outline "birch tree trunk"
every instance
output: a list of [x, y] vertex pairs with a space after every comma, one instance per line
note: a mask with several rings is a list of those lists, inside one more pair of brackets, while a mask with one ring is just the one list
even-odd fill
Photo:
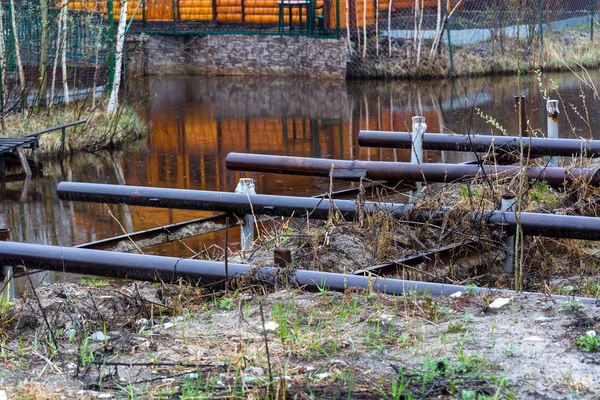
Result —
[[419, 10], [419, 14], [418, 37], [417, 57], [416, 66], [417, 64], [417, 68], [420, 64], [421, 49], [423, 37], [422, 36], [422, 25], [424, 13], [424, 0], [420, 1]]
[[122, 68], [125, 33], [125, 29], [127, 21], [127, 0], [121, 0], [121, 7], [118, 26], [115, 56], [115, 69], [114, 80], [107, 108], [107, 113], [114, 115], [116, 114], [118, 107], [118, 94], [120, 86]]
[[62, 0], [62, 5], [60, 18], [62, 27], [62, 53], [61, 62], [62, 68], [63, 90], [64, 96], [63, 100], [66, 105], [70, 102], [68, 85], [67, 80], [67, 66], [66, 62], [67, 44], [67, 39], [68, 27], [67, 23], [68, 13], [68, 0]]
[[442, 5], [442, 0], [438, 0], [437, 3], [437, 9], [436, 28], [434, 40], [431, 47], [430, 52], [430, 58], [433, 58], [435, 51], [437, 47], [437, 43], [441, 35], [442, 17], [441, 19]]
[[49, 102], [48, 107], [51, 108], [54, 104], [55, 91], [56, 75], [58, 63], [58, 58], [60, 53], [61, 43], [61, 33], [62, 27], [61, 20], [60, 17], [57, 21], [57, 34], [55, 50], [52, 63], [52, 77], [50, 87], [50, 91]]
[[15, 55], [18, 72], [19, 75], [20, 89], [21, 90], [20, 97], [23, 103], [23, 107], [26, 108], [27, 106], [27, 100], [25, 97], [26, 88], [26, 84], [24, 70], [21, 57], [20, 45], [15, 14], [16, 16], [16, 11], [14, 5], [14, 0], [10, 0], [11, 16], [11, 23], [12, 27], [13, 37], [15, 48]]

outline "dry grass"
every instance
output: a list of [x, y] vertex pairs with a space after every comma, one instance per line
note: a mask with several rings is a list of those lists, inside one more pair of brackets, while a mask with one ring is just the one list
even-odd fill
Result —
[[[67, 129], [66, 152], [89, 151], [93, 152], [105, 149], [111, 149], [127, 147], [145, 135], [147, 128], [135, 111], [130, 107], [126, 105], [121, 106], [114, 118], [106, 114], [102, 103], [99, 99], [92, 109], [88, 101], [61, 106], [56, 106], [48, 110], [37, 111], [29, 110], [26, 114], [16, 113], [9, 116], [5, 119], [6, 129], [4, 137], [17, 137], [80, 120], [86, 120], [85, 124], [73, 127]], [[41, 135], [38, 156], [44, 158], [53, 157], [59, 155], [61, 151], [61, 130]]]
[[[537, 38], [517, 40], [508, 36], [502, 40], [492, 39], [480, 43], [453, 48], [454, 72], [451, 68], [449, 48], [445, 45], [440, 47], [440, 52], [431, 59], [423, 55], [420, 65], [413, 65], [414, 57], [407, 57], [406, 54], [412, 54], [412, 40], [393, 40], [393, 58], [388, 57], [387, 52], [383, 52], [378, 56], [370, 53], [364, 58], [359, 55], [353, 56], [349, 68], [350, 76], [364, 78], [372, 77], [403, 78], [411, 79], [420, 78], [444, 78], [452, 75], [457, 77], [524, 73], [538, 70], [551, 71], [561, 71], [581, 68], [597, 68], [600, 63], [600, 48], [590, 40], [589, 25], [580, 25], [564, 30], [547, 33], [544, 38], [543, 51], [540, 51], [541, 44]], [[380, 39], [380, 47], [387, 49], [387, 38]], [[431, 43], [425, 40], [423, 48], [428, 49]]]

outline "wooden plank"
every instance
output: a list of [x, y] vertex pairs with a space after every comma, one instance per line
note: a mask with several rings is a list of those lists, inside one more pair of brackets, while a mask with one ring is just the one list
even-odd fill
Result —
[[29, 166], [27, 158], [21, 146], [17, 146], [16, 149], [18, 155], [26, 175], [26, 176], [30, 177], [32, 174], [31, 170]]

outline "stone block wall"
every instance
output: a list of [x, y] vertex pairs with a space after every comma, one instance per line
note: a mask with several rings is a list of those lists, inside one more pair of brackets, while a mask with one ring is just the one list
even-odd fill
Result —
[[163, 74], [245, 75], [307, 76], [325, 78], [346, 78], [347, 46], [344, 40], [332, 39], [310, 38], [302, 36], [223, 35], [202, 35], [196, 36], [174, 35], [152, 35], [131, 36], [128, 40], [129, 72], [152, 75]]

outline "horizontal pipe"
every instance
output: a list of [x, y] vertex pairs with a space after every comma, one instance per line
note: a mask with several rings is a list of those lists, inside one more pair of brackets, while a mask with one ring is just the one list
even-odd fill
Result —
[[[517, 166], [475, 165], [431, 163], [414, 164], [402, 162], [388, 162], [372, 161], [323, 159], [238, 153], [229, 153], [226, 158], [226, 165], [229, 170], [255, 172], [289, 174], [295, 175], [329, 177], [331, 170], [334, 178], [338, 177], [348, 180], [359, 180], [364, 177], [371, 180], [425, 182], [459, 182], [498, 174], [509, 175], [517, 174], [521, 168]], [[585, 168], [548, 168], [531, 166], [526, 168], [526, 173], [529, 180], [545, 181], [554, 186], [561, 186], [582, 177], [591, 184], [596, 186], [600, 185], [600, 175], [597, 169]]]
[[[208, 261], [85, 249], [10, 242], [0, 242], [0, 265], [18, 266], [69, 273], [92, 275], [111, 278], [173, 283], [181, 280], [185, 283], [200, 284], [225, 279], [225, 266], [223, 262]], [[382, 278], [303, 270], [291, 270], [282, 275], [280, 269], [272, 267], [257, 267], [246, 264], [228, 263], [228, 273], [230, 277], [249, 275], [268, 282], [274, 282], [282, 277], [287, 278], [287, 283], [312, 290], [328, 289], [334, 291], [344, 291], [351, 288], [361, 288], [391, 295], [401, 295], [410, 291], [418, 291], [436, 296], [446, 296], [460, 291], [465, 292], [469, 291], [466, 287], [457, 285]], [[593, 304], [597, 299], [581, 298], [574, 298], [584, 303]], [[488, 289], [472, 289], [476, 294], [489, 292]], [[571, 300], [575, 297], [559, 296], [552, 296], [556, 299]], [[495, 291], [501, 294], [515, 294], [511, 291]], [[526, 293], [540, 295], [539, 293]]]
[[[548, 138], [516, 137], [504, 136], [472, 135], [433, 133], [425, 133], [423, 140], [423, 148], [427, 150], [474, 152], [487, 152], [491, 150], [495, 152], [520, 152], [522, 142], [525, 154], [540, 156], [573, 156], [596, 157], [600, 156], [600, 140], [594, 140]], [[393, 132], [364, 130], [359, 132], [358, 141], [360, 146], [370, 147], [411, 149], [411, 132]]]
[[[156, 188], [135, 186], [65, 182], [60, 182], [57, 188], [58, 197], [63, 200], [95, 202], [166, 208], [177, 208], [198, 210], [232, 212], [241, 215], [245, 214], [306, 217], [317, 219], [328, 219], [330, 210], [330, 201], [322, 199], [287, 196], [259, 195], [248, 195], [225, 192]], [[524, 235], [593, 240], [600, 240], [600, 218], [521, 212], [519, 218]], [[406, 218], [412, 221], [437, 222], [450, 210], [445, 209], [417, 211], [410, 205], [387, 203], [365, 203], [365, 210], [371, 214], [383, 210], [389, 211], [396, 218]], [[468, 217], [474, 222], [483, 221], [491, 227], [498, 226], [513, 228], [518, 224], [516, 215], [513, 211], [505, 212], [495, 210], [486, 212], [473, 212]], [[354, 219], [358, 214], [356, 201], [334, 199], [332, 209], [338, 210], [344, 218]]]
[[[357, 215], [357, 201], [345, 200], [335, 200], [287, 196], [265, 195], [193, 190], [173, 189], [120, 185], [98, 184], [71, 182], [61, 182], [57, 187], [57, 195], [62, 200], [81, 201], [142, 206], [210, 211], [229, 212], [239, 215], [254, 214], [304, 218], [308, 216], [315, 219], [328, 219], [331, 210], [339, 211], [345, 219], [354, 219]], [[382, 209], [390, 210], [395, 217], [405, 215], [412, 207], [401, 204], [368, 202], [364, 204], [366, 212], [375, 213]]]

